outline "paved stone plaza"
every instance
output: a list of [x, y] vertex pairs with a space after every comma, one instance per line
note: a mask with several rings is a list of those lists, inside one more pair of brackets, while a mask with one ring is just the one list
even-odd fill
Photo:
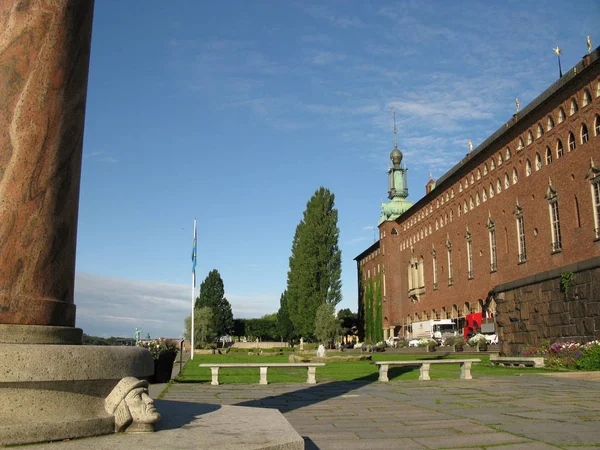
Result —
[[383, 383], [377, 382], [333, 382], [311, 386], [295, 384], [248, 385], [172, 384], [162, 401], [156, 402], [159, 408], [167, 402], [198, 402], [214, 404], [272, 408], [280, 410], [300, 435], [304, 437], [307, 449], [385, 449], [490, 448], [536, 450], [559, 448], [567, 449], [585, 446], [586, 450], [600, 448], [600, 373], [588, 375], [578, 374], [580, 379], [532, 375], [480, 378], [470, 381], [448, 379]]

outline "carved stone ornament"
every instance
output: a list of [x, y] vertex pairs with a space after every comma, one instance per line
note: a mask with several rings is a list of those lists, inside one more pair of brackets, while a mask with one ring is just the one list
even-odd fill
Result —
[[105, 400], [105, 408], [108, 413], [114, 415], [115, 419], [115, 432], [127, 432], [131, 433], [154, 432], [153, 424], [157, 423], [161, 417], [154, 405], [153, 401], [148, 394], [148, 382], [145, 380], [139, 380], [134, 377], [125, 377], [119, 382]]

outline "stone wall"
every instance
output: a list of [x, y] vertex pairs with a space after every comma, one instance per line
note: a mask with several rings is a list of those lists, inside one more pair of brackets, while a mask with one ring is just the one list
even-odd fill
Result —
[[[551, 342], [571, 340], [581, 342], [600, 339], [600, 258], [594, 258], [590, 260], [556, 269], [496, 287], [497, 321], [501, 354], [511, 355], [520, 353], [529, 345], [538, 344], [545, 339]], [[574, 273], [574, 282], [565, 290], [561, 282], [561, 274], [568, 272]]]

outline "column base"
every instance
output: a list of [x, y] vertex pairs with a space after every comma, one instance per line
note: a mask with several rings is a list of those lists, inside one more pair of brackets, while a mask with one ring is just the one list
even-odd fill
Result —
[[153, 359], [147, 350], [139, 347], [125, 347], [36, 344], [0, 344], [0, 442], [0, 446], [68, 439], [114, 433], [114, 417], [105, 411], [104, 400], [122, 378], [129, 376], [146, 378], [154, 372]]

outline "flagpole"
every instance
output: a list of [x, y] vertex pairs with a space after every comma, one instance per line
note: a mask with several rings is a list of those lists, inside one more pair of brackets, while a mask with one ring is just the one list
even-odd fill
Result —
[[193, 243], [192, 262], [193, 260], [192, 281], [192, 295], [191, 318], [191, 353], [190, 357], [192, 361], [194, 358], [195, 343], [194, 338], [194, 330], [195, 326], [194, 319], [195, 288], [195, 270], [196, 262], [197, 254], [196, 256], [197, 246], [197, 232], [196, 219], [194, 219]]

